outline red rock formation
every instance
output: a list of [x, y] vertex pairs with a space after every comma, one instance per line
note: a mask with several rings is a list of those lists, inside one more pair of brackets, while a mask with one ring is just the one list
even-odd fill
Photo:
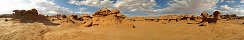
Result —
[[221, 18], [220, 15], [221, 13], [218, 11], [216, 11], [213, 13], [214, 17], [212, 21], [215, 23], [218, 23]]
[[21, 19], [34, 20], [45, 19], [45, 16], [44, 16], [40, 14], [37, 13], [39, 12], [35, 9], [31, 9], [33, 10], [27, 10], [29, 11], [23, 10], [16, 10], [12, 11], [14, 12], [12, 16], [14, 18]]
[[[40, 22], [45, 24], [46, 25], [52, 25], [55, 23], [50, 22], [50, 20], [48, 20], [46, 16], [39, 14], [38, 15], [38, 11], [35, 9], [31, 9], [33, 10], [27, 10], [29, 11], [23, 10], [16, 10], [12, 11], [14, 12], [12, 15], [13, 20], [14, 19], [18, 19], [20, 22], [21, 23], [29, 23]], [[55, 25], [56, 25], [57, 24], [55, 24]]]
[[204, 22], [208, 22], [209, 18], [208, 20], [208, 13], [207, 12], [203, 12], [201, 13], [202, 19], [201, 23]]
[[118, 24], [119, 23], [123, 20], [124, 20], [126, 16], [120, 13], [120, 11], [116, 9], [114, 9], [111, 11], [107, 8], [103, 8], [105, 9], [102, 9], [98, 11], [97, 11], [93, 14], [91, 15], [93, 16], [92, 19], [93, 21], [97, 21], [94, 23], [104, 23], [102, 22], [107, 23]]
[[92, 19], [90, 15], [86, 14], [81, 14], [80, 19], [81, 17], [81, 20], [85, 21], [89, 21], [90, 20], [91, 22]]

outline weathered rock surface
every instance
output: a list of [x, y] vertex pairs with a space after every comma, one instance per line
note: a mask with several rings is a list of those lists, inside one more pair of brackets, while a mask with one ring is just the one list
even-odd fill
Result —
[[126, 17], [126, 16], [122, 14], [121, 14], [119, 10], [114, 9], [111, 11], [107, 8], [103, 8], [105, 9], [102, 9], [98, 11], [96, 11], [93, 15], [92, 13], [93, 18], [92, 16], [92, 22], [93, 20], [95, 24], [100, 24], [98, 23], [107, 24], [120, 24], [122, 20], [123, 21]]
[[209, 16], [207, 12], [203, 12], [201, 13], [202, 19], [201, 23], [204, 22], [208, 22], [209, 21], [208, 16]]
[[218, 23], [221, 18], [220, 15], [221, 13], [219, 11], [215, 11], [213, 14], [214, 16], [213, 21], [214, 23]]
[[27, 10], [29, 11], [23, 10], [16, 10], [12, 11], [14, 12], [11, 17], [14, 19], [19, 20], [20, 23], [29, 23], [40, 22], [45, 24], [46, 25], [57, 25], [51, 22], [49, 21], [51, 20], [47, 19], [47, 17], [41, 14], [38, 14], [38, 11], [35, 9], [31, 9], [33, 10]]

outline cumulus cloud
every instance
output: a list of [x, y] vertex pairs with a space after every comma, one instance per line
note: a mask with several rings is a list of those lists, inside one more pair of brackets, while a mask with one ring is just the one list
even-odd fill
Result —
[[228, 5], [219, 5], [219, 7], [218, 8], [214, 8], [214, 10], [218, 10], [222, 12], [222, 14], [236, 14], [242, 16], [244, 16], [244, 10], [243, 6], [244, 8], [243, 4], [240, 3], [244, 3], [241, 1], [244, 1], [244, 0], [239, 0], [242, 2], [239, 3], [235, 1], [237, 0], [224, 0], [228, 3], [233, 5], [232, 6]]
[[74, 13], [80, 14], [84, 13], [89, 14], [91, 14], [91, 12], [87, 12], [84, 10], [87, 10], [87, 8], [82, 8], [78, 9], [81, 10]]
[[208, 10], [212, 8], [217, 4], [218, 0], [173, 0], [173, 3], [167, 4], [171, 6], [167, 7], [169, 8], [167, 9], [172, 11], [165, 11], [168, 12], [174, 12], [187, 13], [199, 13], [205, 10]]
[[39, 12], [40, 13], [46, 15], [53, 15], [62, 13], [63, 14], [72, 13], [72, 11], [71, 11], [67, 8], [61, 7], [52, 2], [52, 0], [2, 0], [4, 1], [0, 1], [1, 4], [0, 5], [1, 5], [0, 8], [4, 8], [5, 9], [1, 9], [0, 12], [2, 14], [8, 14], [12, 13], [12, 10], [17, 10], [15, 9], [24, 10], [29, 10], [33, 8], [36, 8]]
[[106, 0], [102, 0], [104, 1], [98, 0], [81, 0], [83, 1], [75, 0], [71, 0], [67, 3], [74, 4], [80, 6], [82, 5], [91, 6], [103, 7], [107, 7], [112, 6], [112, 2], [114, 1]]
[[[241, 8], [244, 6], [237, 6], [239, 5], [234, 6], [224, 5], [219, 5], [219, 7], [218, 8], [214, 8], [212, 11], [218, 10], [219, 11], [223, 14], [236, 14], [240, 16], [244, 16], [244, 9]], [[215, 7], [216, 7], [216, 6], [215, 5]]]
[[118, 0], [115, 4], [114, 6], [115, 8], [127, 11], [131, 11], [135, 12], [136, 11], [141, 12], [154, 13], [154, 8], [152, 7], [157, 5], [156, 4], [155, 0]]
[[227, 5], [223, 5], [219, 7], [223, 10], [228, 10], [233, 9]]
[[117, 2], [113, 3], [113, 1], [107, 0], [84, 0], [80, 1], [76, 0], [71, 0], [67, 3], [74, 4], [79, 6], [83, 5], [88, 6], [96, 6], [101, 8], [105, 7], [118, 9], [124, 11], [131, 11], [136, 12], [134, 11], [143, 12], [149, 12], [147, 13], [152, 12], [154, 11], [152, 7], [156, 5], [155, 2], [156, 4], [155, 0], [117, 0]]
[[244, 3], [244, 0], [240, 0], [241, 3]]
[[[111, 9], [112, 8], [115, 8], [123, 11], [138, 12], [154, 13], [164, 13], [175, 12], [190, 13], [196, 13], [206, 10], [210, 9], [217, 4], [218, 0], [173, 0], [172, 3], [167, 4], [169, 5], [169, 7], [162, 9], [156, 9], [152, 7], [157, 6], [156, 3], [156, 1], [154, 0], [116, 0], [118, 1], [114, 3], [110, 3], [113, 1], [106, 0], [100, 1], [102, 0], [85, 0], [81, 1], [75, 0], [70, 0], [69, 3], [72, 4], [81, 5], [92, 6], [96, 6], [100, 7], [100, 5], [104, 5], [103, 6], [109, 5]], [[101, 4], [103, 3], [102, 2], [107, 4], [105, 5], [105, 4]], [[106, 2], [103, 2], [104, 1]]]

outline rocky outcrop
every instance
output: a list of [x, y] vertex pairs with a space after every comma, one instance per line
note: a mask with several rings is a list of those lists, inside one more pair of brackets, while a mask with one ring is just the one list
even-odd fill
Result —
[[[203, 23], [199, 26], [206, 26], [206, 24], [211, 23], [218, 23], [219, 22], [221, 18], [220, 15], [221, 13], [219, 11], [215, 11], [212, 16], [208, 16], [208, 13], [207, 12], [203, 12], [201, 13], [202, 19], [203, 20], [199, 23]], [[213, 19], [212, 17], [213, 15]]]
[[89, 27], [93, 25], [92, 17], [88, 14], [85, 13], [80, 15], [80, 19], [82, 20], [82, 25], [80, 26], [85, 27]]
[[14, 12], [12, 17], [14, 18], [21, 19], [35, 20], [37, 20], [41, 18], [42, 19], [46, 17], [40, 14], [37, 13], [39, 12], [35, 9], [31, 9], [33, 10], [27, 10], [29, 11], [23, 10], [16, 10], [12, 11]]
[[216, 11], [213, 13], [214, 17], [212, 21], [215, 23], [218, 23], [221, 18], [220, 15], [221, 13], [218, 11]]
[[120, 11], [116, 9], [114, 9], [111, 11], [107, 8], [103, 8], [105, 9], [100, 9], [102, 10], [97, 11], [93, 14], [92, 15], [92, 21], [94, 21], [96, 23], [111, 24], [111, 23], [114, 24], [120, 24], [122, 20], [124, 20], [126, 16], [120, 13]]
[[59, 14], [55, 16], [57, 17], [56, 18], [60, 19], [58, 20], [63, 20], [67, 18], [67, 16], [65, 15]]
[[121, 24], [121, 22], [127, 17], [125, 15], [121, 14], [119, 10], [115, 9], [114, 8], [111, 12], [108, 8], [104, 8], [104, 9], [99, 10], [92, 14], [92, 16], [91, 16], [88, 14], [85, 13], [81, 14], [78, 18], [78, 15], [73, 14], [66, 17], [65, 15], [59, 15], [61, 14], [57, 15], [56, 15], [59, 20], [60, 18], [61, 22], [59, 23], [66, 23], [79, 24], [80, 26], [87, 27], [98, 25], [103, 24]]
[[90, 15], [86, 14], [81, 14], [80, 16], [80, 20], [87, 21], [91, 21], [92, 19], [92, 17]]
[[49, 21], [51, 20], [47, 19], [47, 17], [43, 15], [37, 13], [39, 12], [35, 9], [32, 9], [30, 10], [25, 11], [27, 10], [16, 10], [12, 11], [14, 12], [11, 17], [14, 19], [19, 20], [20, 23], [29, 23], [40, 22], [45, 24], [46, 25], [54, 25], [52, 24], [57, 25], [55, 24]]
[[209, 16], [207, 12], [203, 12], [201, 13], [202, 19], [203, 20], [199, 23], [205, 22], [208, 22], [209, 21], [208, 16]]

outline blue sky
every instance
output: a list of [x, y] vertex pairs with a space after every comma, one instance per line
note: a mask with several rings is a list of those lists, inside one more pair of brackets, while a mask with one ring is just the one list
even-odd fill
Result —
[[[68, 8], [73, 11], [79, 12], [80, 11], [79, 8], [85, 8], [90, 10], [84, 10], [84, 12], [90, 12], [91, 13], [101, 9], [102, 8], [97, 7], [93, 7], [84, 5], [78, 6], [77, 5], [68, 3], [68, 1], [71, 1], [69, 0], [53, 0], [53, 2], [60, 6], [67, 8]], [[152, 8], [158, 9], [162, 9], [169, 6], [166, 4], [171, 0], [154, 0], [156, 1], [156, 5], [158, 5], [156, 8], [156, 6]], [[151, 14], [140, 12], [122, 12], [125, 14], [129, 14], [131, 16], [146, 16]], [[112, 3], [116, 3], [118, 1], [116, 0], [109, 0], [114, 2]], [[81, 1], [83, 0], [79, 0], [77, 1]]]
[[67, 15], [72, 14], [79, 14], [86, 13], [91, 14], [96, 11], [102, 8], [116, 9], [120, 10], [123, 14], [125, 14], [129, 16], [156, 16], [166, 14], [191, 14], [200, 15], [198, 14], [204, 11], [211, 13], [214, 11], [221, 11], [221, 13], [226, 14], [231, 14], [244, 15], [244, 0], [1, 0], [0, 2], [2, 6], [0, 7], [4, 10], [0, 10], [0, 13], [3, 14], [7, 14], [11, 13], [12, 10], [21, 9], [26, 10], [34, 8], [38, 9], [38, 11], [42, 14], [46, 15], [65, 14]]

